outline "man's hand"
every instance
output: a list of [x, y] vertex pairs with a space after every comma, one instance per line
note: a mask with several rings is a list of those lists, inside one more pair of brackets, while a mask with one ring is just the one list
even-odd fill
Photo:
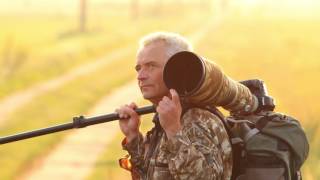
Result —
[[171, 89], [170, 90], [171, 98], [164, 96], [160, 102], [158, 104], [157, 109], [156, 109], [159, 114], [159, 119], [160, 123], [166, 134], [168, 138], [169, 139], [173, 137], [178, 131], [182, 129], [180, 119], [181, 118], [182, 108], [180, 102], [179, 96], [175, 90]]
[[137, 105], [133, 102], [132, 103], [128, 105], [124, 105], [119, 108], [115, 110], [119, 115], [120, 119], [119, 122], [120, 128], [123, 133], [126, 136], [127, 142], [133, 141], [132, 140], [139, 135], [140, 119], [139, 115], [135, 112], [135, 109], [137, 109]]

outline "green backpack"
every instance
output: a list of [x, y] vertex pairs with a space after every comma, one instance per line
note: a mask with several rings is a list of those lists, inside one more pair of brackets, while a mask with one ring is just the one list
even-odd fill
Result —
[[[214, 107], [199, 107], [209, 111], [219, 117], [223, 123], [228, 133], [232, 145], [233, 159], [233, 167], [231, 180], [302, 180], [300, 169], [307, 157], [309, 152], [309, 145], [306, 135], [299, 122], [295, 118], [279, 113], [273, 112], [275, 105], [272, 97], [268, 96], [266, 88], [263, 81], [257, 79], [253, 79], [240, 82], [249, 88], [252, 94], [256, 96], [259, 104], [257, 109], [253, 114], [243, 115], [233, 113], [228, 117], [225, 118], [221, 112]], [[191, 106], [187, 108], [198, 106]]]
[[309, 144], [303, 129], [298, 121], [292, 117], [278, 113], [273, 112], [275, 106], [272, 97], [268, 96], [266, 88], [263, 81], [256, 79], [243, 81], [240, 82], [249, 88], [252, 93], [257, 97], [259, 103], [258, 108], [255, 113], [248, 115], [240, 115], [234, 114], [224, 119], [225, 126], [229, 134], [232, 145], [234, 162], [233, 167], [232, 180], [297, 180], [302, 179], [300, 169], [307, 157], [309, 152]]
[[243, 117], [230, 117], [226, 118], [228, 125], [233, 124], [232, 128], [228, 127], [233, 149], [233, 155], [234, 161], [232, 179], [239, 180], [269, 180], [273, 179], [280, 180], [296, 180], [301, 179], [300, 169], [303, 163], [307, 158], [309, 150], [309, 145], [305, 134], [298, 121], [292, 117], [270, 111], [263, 111], [254, 115]]

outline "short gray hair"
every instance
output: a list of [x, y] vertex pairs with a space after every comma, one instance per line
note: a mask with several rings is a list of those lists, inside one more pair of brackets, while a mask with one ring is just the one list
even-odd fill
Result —
[[138, 53], [146, 46], [158, 41], [163, 41], [167, 46], [167, 53], [168, 57], [170, 57], [176, 53], [182, 51], [192, 51], [193, 49], [191, 44], [187, 39], [180, 35], [176, 33], [166, 32], [156, 32], [149, 34], [140, 39]]

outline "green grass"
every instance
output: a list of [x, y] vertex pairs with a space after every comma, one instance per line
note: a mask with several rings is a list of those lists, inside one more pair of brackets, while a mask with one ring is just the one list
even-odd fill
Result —
[[[135, 77], [135, 74], [133, 69], [135, 56], [134, 47], [133, 45], [132, 53], [128, 56], [113, 62], [107, 66], [89, 75], [79, 77], [66, 85], [58, 89], [36, 98], [26, 106], [17, 110], [1, 129], [0, 135], [2, 136], [45, 127], [55, 125], [61, 123], [70, 122], [72, 117], [76, 115], [82, 114], [90, 109], [101, 97], [109, 92], [116, 87]], [[92, 35], [92, 39], [81, 36], [76, 36], [58, 43], [53, 43], [52, 48], [48, 46], [42, 48], [43, 57], [54, 55], [60, 50], [62, 51], [75, 48], [73, 57], [75, 62], [67, 62], [71, 59], [66, 59], [62, 56], [56, 55], [56, 62], [49, 62], [51, 61], [43, 58], [43, 64], [37, 59], [30, 61], [30, 65], [24, 67], [27, 74], [30, 73], [30, 76], [36, 76], [42, 73], [31, 71], [39, 68], [43, 74], [39, 75], [42, 79], [39, 81], [43, 81], [52, 76], [53, 77], [69, 69], [74, 66], [85, 63], [95, 57], [95, 53], [84, 55], [80, 52], [81, 48], [77, 50], [77, 43], [90, 41], [92, 50], [99, 52], [105, 47], [104, 52], [111, 52], [115, 46], [115, 49], [125, 44], [136, 43], [140, 35], [161, 29], [169, 31], [179, 32], [183, 34], [189, 34], [195, 30], [188, 27], [198, 26], [203, 21], [197, 21], [197, 18], [190, 18], [190, 20], [174, 26], [177, 22], [176, 18], [167, 19], [159, 23], [154, 23], [152, 18], [146, 18], [129, 25], [137, 25], [126, 29], [134, 32], [126, 34], [124, 29], [116, 33], [124, 34], [123, 41], [119, 41], [114, 40], [103, 45], [105, 39], [99, 40], [100, 35]], [[64, 137], [67, 132], [63, 132], [5, 145], [0, 150], [0, 164], [6, 164], [5, 168], [0, 168], [1, 179], [13, 179], [28, 170], [28, 166], [34, 162], [34, 160], [44, 156]], [[16, 80], [19, 85], [26, 83], [19, 88], [26, 87], [38, 81], [36, 78], [29, 81], [21, 77]], [[10, 81], [11, 87], [15, 90], [15, 80]], [[67, 65], [62, 65], [63, 68], [59, 69], [59, 63]], [[54, 73], [50, 73], [49, 67], [51, 67]], [[93, 39], [98, 40], [95, 43]], [[48, 72], [42, 72], [47, 70]]]
[[[95, 165], [94, 169], [91, 173], [86, 179], [89, 180], [111, 180], [130, 179], [130, 172], [121, 168], [120, 167], [118, 163], [118, 159], [123, 157], [123, 156], [127, 154], [127, 152], [123, 150], [122, 151], [121, 142], [124, 137], [122, 133], [120, 131], [115, 138], [106, 146], [105, 150], [101, 155]], [[150, 130], [153, 125], [152, 120], [152, 114], [148, 115], [146, 115], [142, 117], [141, 126], [141, 131], [144, 135], [148, 130]]]
[[[237, 80], [252, 78], [262, 78], [266, 83], [270, 93], [277, 101], [277, 110], [294, 116], [299, 119], [306, 130], [311, 146], [310, 156], [303, 167], [303, 175], [306, 180], [320, 179], [318, 171], [320, 144], [318, 140], [320, 136], [319, 117], [320, 101], [318, 80], [320, 65], [318, 49], [320, 45], [318, 34], [320, 26], [315, 19], [294, 18], [270, 16], [265, 16], [261, 13], [255, 11], [248, 16], [242, 16], [238, 14], [229, 14], [218, 28], [210, 31], [200, 42], [195, 51], [200, 54], [216, 61], [228, 75]], [[179, 10], [180, 14], [175, 14], [178, 8], [173, 6], [168, 14], [158, 15], [152, 14], [151, 9], [144, 9], [144, 16], [137, 20], [130, 19], [125, 12], [108, 11], [91, 14], [93, 18], [89, 27], [89, 33], [83, 34], [74, 34], [62, 37], [61, 35], [70, 32], [74, 32], [76, 28], [74, 17], [65, 17], [53, 16], [49, 17], [29, 16], [22, 19], [18, 16], [6, 16], [0, 17], [0, 80], [0, 99], [9, 94], [62, 74], [74, 67], [87, 63], [96, 58], [129, 44], [135, 49], [138, 38], [142, 35], [157, 30], [165, 30], [174, 31], [186, 35], [201, 27], [209, 18], [207, 13], [185, 9]], [[20, 109], [11, 117], [5, 127], [1, 128], [0, 135], [6, 135], [27, 130], [31, 130], [70, 121], [72, 117], [87, 111], [95, 104], [98, 99], [114, 88], [134, 77], [134, 73], [125, 69], [131, 69], [132, 65], [124, 62], [130, 62], [123, 59], [114, 63], [104, 69], [87, 76], [81, 77], [58, 89], [35, 99], [27, 106]], [[65, 133], [58, 133], [47, 136], [5, 145], [0, 149], [1, 179], [12, 179], [25, 171], [27, 166], [39, 157], [43, 156], [58, 143]], [[125, 170], [119, 169], [117, 159], [126, 153], [120, 150], [120, 141], [123, 136], [119, 134], [111, 143], [99, 160], [95, 169], [88, 179], [120, 179], [128, 177]], [[15, 63], [15, 59], [23, 63], [8, 76], [4, 78], [3, 69]], [[3, 61], [7, 51], [12, 61]], [[122, 66], [121, 72], [116, 70], [118, 66]], [[132, 54], [128, 59], [135, 59]]]
[[320, 128], [319, 123], [315, 120], [317, 119], [311, 119], [315, 121], [311, 123], [308, 123], [308, 125], [305, 125], [305, 129], [307, 133], [308, 138], [310, 147], [309, 155], [307, 160], [305, 164], [304, 164], [302, 168], [303, 176], [306, 179], [310, 180], [319, 179], [320, 175], [320, 173], [318, 170], [318, 166], [320, 162], [320, 157], [319, 153], [320, 149], [320, 144], [319, 139], [320, 133]]
[[[28, 130], [31, 130], [66, 122], [70, 122], [73, 116], [82, 114], [95, 104], [97, 100], [114, 88], [133, 78], [134, 74], [134, 71], [125, 71], [120, 73], [113, 70], [121, 67], [128, 70], [133, 65], [133, 61], [126, 60], [133, 57], [133, 53], [131, 55], [114, 62], [110, 65], [88, 76], [85, 76], [71, 82], [63, 88], [49, 93], [35, 99], [26, 106], [19, 110], [11, 117], [6, 125], [1, 128], [1, 136]], [[57, 134], [36, 138], [29, 140], [3, 145], [0, 151], [0, 164], [4, 164], [6, 166], [0, 169], [1, 179], [12, 179], [18, 175], [35, 158], [43, 155], [55, 145], [66, 133], [57, 133]]]
[[205, 13], [197, 14], [197, 17], [191, 14], [186, 16], [191, 20], [181, 23], [177, 23], [181, 19], [176, 15], [169, 17], [145, 17], [133, 20], [122, 11], [112, 16], [104, 14], [101, 15], [97, 12], [92, 14], [93, 17], [98, 16], [90, 21], [87, 33], [80, 33], [76, 32], [75, 22], [74, 17], [64, 16], [27, 16], [24, 20], [17, 16], [0, 16], [0, 26], [5, 28], [0, 28], [0, 99], [19, 90], [29, 87], [36, 83], [39, 83], [63, 74], [74, 67], [82, 65], [108, 54], [115, 50], [130, 45], [134, 48], [137, 47], [137, 42], [139, 38], [147, 33], [160, 30], [188, 33], [193, 30], [188, 27], [197, 27], [202, 23], [198, 19], [207, 15]]
[[320, 56], [316, 53], [319, 42], [315, 38], [320, 28], [319, 24], [315, 24], [311, 21], [299, 20], [293, 20], [281, 18], [275, 19], [265, 19], [257, 17], [249, 17], [245, 18], [237, 17], [228, 17], [218, 30], [214, 32], [215, 36], [205, 38], [200, 44], [206, 44], [198, 49], [200, 53], [216, 61], [224, 70], [227, 74], [237, 80], [240, 80], [257, 77], [266, 81], [270, 94], [276, 98], [279, 110], [289, 113], [301, 119], [303, 123], [307, 123], [312, 116], [318, 116], [317, 111], [320, 107], [318, 103], [313, 103], [320, 100], [315, 92], [320, 91], [320, 86], [316, 83], [319, 76], [319, 72], [320, 64], [318, 60]]
[[258, 78], [264, 80], [268, 88], [269, 94], [275, 98], [276, 102], [276, 111], [282, 112], [297, 118], [306, 130], [310, 143], [310, 153], [309, 157], [303, 166], [303, 177], [309, 180], [318, 179], [320, 178], [318, 171], [320, 145], [318, 141], [320, 129], [318, 120], [320, 116], [319, 111], [320, 107], [319, 103], [320, 97], [317, 93], [320, 91], [320, 86], [317, 82], [319, 81], [320, 57], [318, 53], [319, 41], [318, 33], [320, 30], [320, 25], [311, 20], [301, 19], [280, 18], [268, 17], [256, 15], [257, 16], [241, 17], [228, 16], [217, 30], [203, 39], [202, 46], [197, 49], [199, 53], [217, 62], [229, 76], [236, 80], [243, 80], [253, 78]]
[[95, 163], [95, 167], [91, 174], [85, 179], [90, 180], [104, 180], [109, 179], [107, 180], [126, 179], [130, 179], [130, 175], [129, 171], [127, 171], [121, 168], [120, 167], [118, 163], [118, 159], [122, 158], [125, 154], [126, 156], [126, 151], [122, 150], [121, 149], [121, 142], [123, 138], [123, 135], [119, 132], [115, 138], [106, 146], [105, 151], [101, 156], [97, 162]]
[[[320, 91], [320, 85], [318, 85], [320, 64], [318, 51], [319, 43], [318, 33], [320, 30], [320, 25], [311, 20], [303, 19], [292, 19], [284, 17], [265, 17], [260, 15], [245, 17], [231, 15], [226, 17], [220, 26], [215, 30], [211, 30], [200, 42], [198, 47], [196, 47], [196, 52], [217, 62], [229, 76], [236, 80], [241, 80], [253, 78], [259, 78], [265, 81], [269, 90], [269, 94], [275, 98], [277, 105], [276, 111], [282, 112], [296, 117], [301, 123], [305, 130], [309, 140], [310, 146], [310, 151], [309, 156], [302, 168], [303, 178], [309, 180], [320, 179], [320, 174], [318, 168], [320, 161], [320, 145], [319, 141], [320, 133], [319, 118], [320, 96], [316, 93]], [[121, 139], [119, 137], [107, 147], [110, 151], [106, 150], [105, 154], [100, 159], [96, 169], [89, 179], [122, 179], [121, 175], [118, 176], [114, 174], [125, 174], [126, 172], [118, 167], [117, 161], [112, 161], [115, 157], [119, 157], [120, 153], [113, 156], [112, 152], [118, 151], [121, 148], [119, 144]], [[103, 165], [103, 162], [114, 162], [107, 165]], [[127, 176], [123, 179], [129, 179]]]
[[[128, 45], [130, 42], [130, 36], [135, 37], [136, 35], [134, 31], [130, 31], [127, 36], [123, 36], [124, 32], [119, 32], [116, 28], [116, 26], [112, 28], [107, 26], [104, 28], [109, 28], [110, 33], [100, 32], [91, 32], [84, 34], [72, 34], [63, 38], [59, 38], [59, 34], [72, 31], [71, 22], [71, 18], [67, 18], [59, 19], [51, 17], [33, 17], [28, 20], [28, 24], [20, 23], [19, 19], [15, 19], [11, 17], [7, 21], [11, 22], [6, 27], [8, 28], [0, 30], [0, 39], [3, 39], [0, 49], [0, 56], [1, 72], [8, 72], [0, 75], [1, 82], [0, 97], [29, 86], [35, 83], [43, 81], [62, 74], [71, 68], [85, 63], [89, 63], [96, 58], [109, 53], [118, 48]], [[114, 19], [115, 22], [109, 22], [115, 24], [120, 19]], [[4, 33], [8, 30], [10, 34]], [[1, 20], [6, 18], [1, 17]], [[6, 22], [1, 22], [5, 24]]]

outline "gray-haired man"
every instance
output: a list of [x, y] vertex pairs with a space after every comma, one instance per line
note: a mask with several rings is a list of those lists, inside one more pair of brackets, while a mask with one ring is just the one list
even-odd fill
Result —
[[172, 89], [168, 90], [163, 81], [162, 75], [164, 66], [168, 59], [174, 54], [181, 51], [192, 51], [192, 47], [188, 41], [180, 35], [172, 33], [158, 32], [145, 36], [140, 42], [140, 47], [137, 54], [137, 58], [136, 67], [138, 83], [143, 97], [153, 103], [156, 107], [157, 112], [153, 120], [155, 124], [154, 128], [148, 132], [145, 137], [139, 132], [140, 119], [134, 110], [138, 106], [134, 103], [122, 106], [116, 110], [121, 119], [119, 122], [121, 130], [126, 137], [123, 142], [124, 149], [128, 151], [130, 156], [130, 165], [125, 166], [131, 170], [133, 179], [167, 180], [174, 179], [230, 179], [232, 170], [232, 154], [231, 147], [227, 133], [220, 119], [212, 113], [206, 110], [198, 108], [190, 108], [183, 113], [183, 109], [178, 95], [176, 91]]

